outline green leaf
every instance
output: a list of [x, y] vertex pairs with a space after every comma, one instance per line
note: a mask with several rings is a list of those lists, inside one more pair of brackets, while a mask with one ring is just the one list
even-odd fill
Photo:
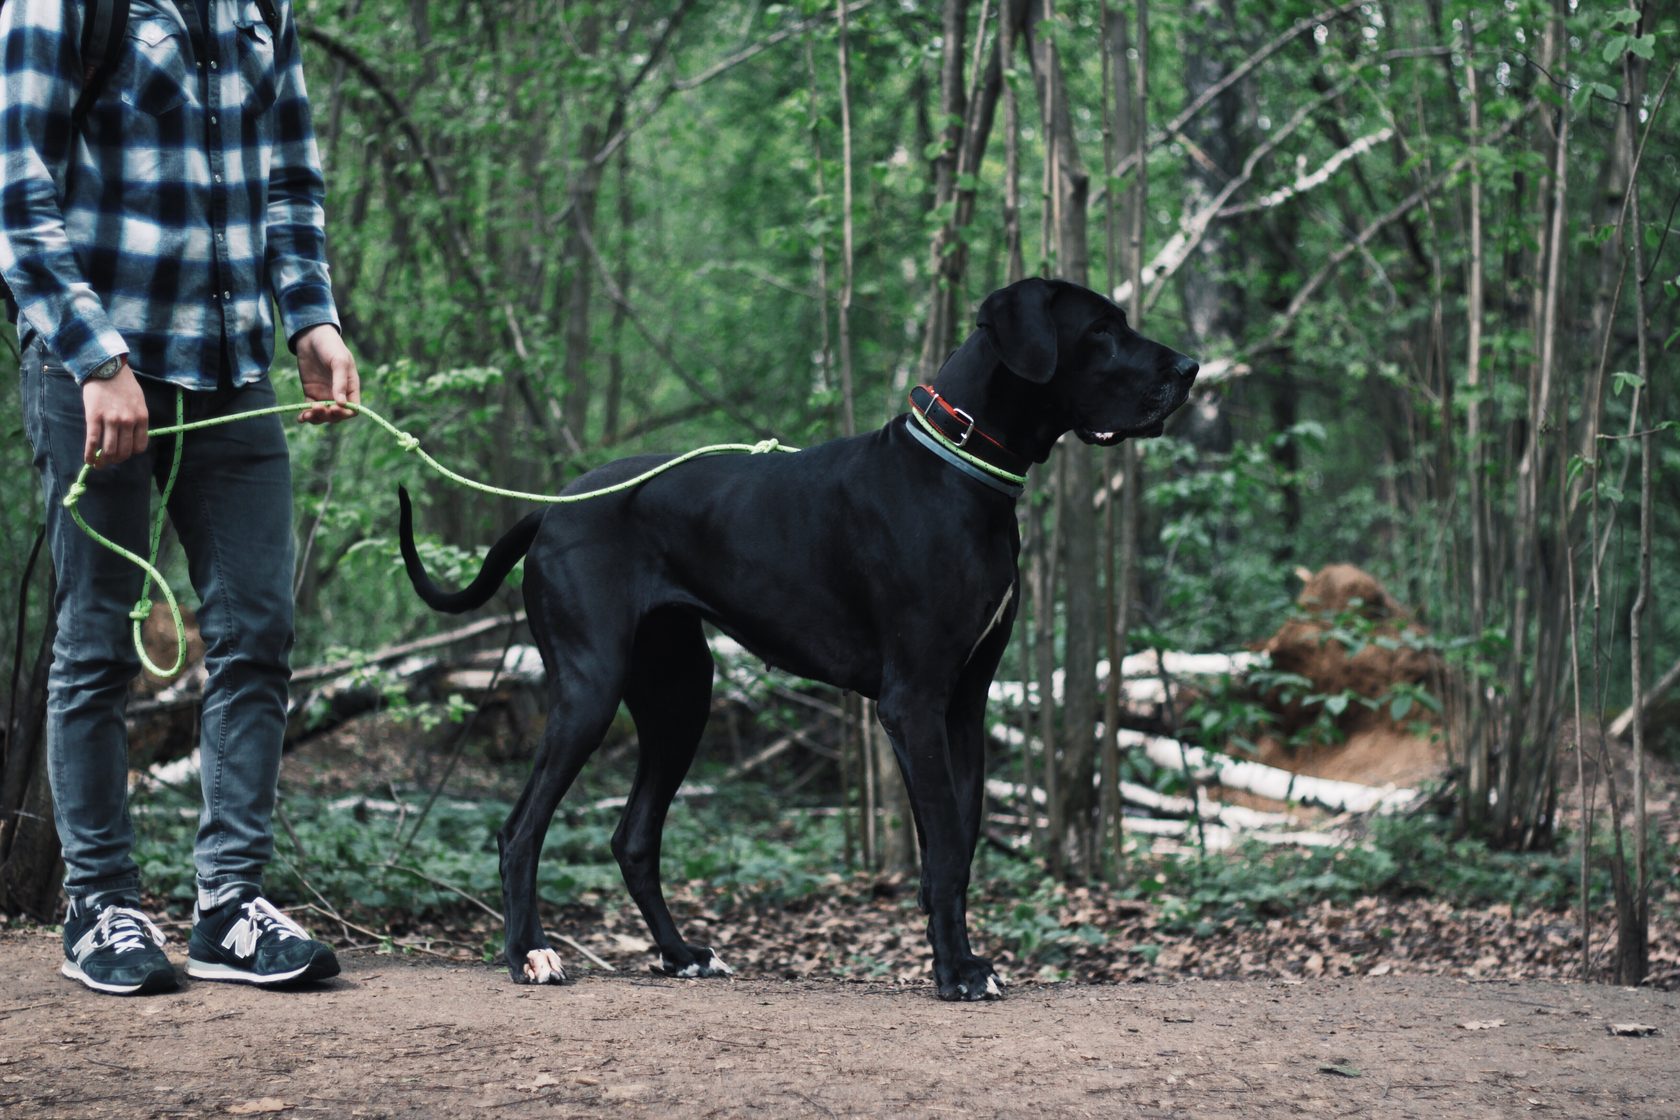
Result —
[[1624, 387], [1631, 387], [1636, 390], [1644, 388], [1645, 380], [1636, 374], [1626, 371], [1617, 371], [1612, 374], [1613, 390], [1614, 394], [1619, 397]]

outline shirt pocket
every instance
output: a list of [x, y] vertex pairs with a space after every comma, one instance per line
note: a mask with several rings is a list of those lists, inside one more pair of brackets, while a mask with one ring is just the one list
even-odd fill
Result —
[[128, 30], [131, 61], [120, 96], [123, 103], [152, 116], [164, 116], [178, 110], [190, 100], [190, 67], [184, 29], [175, 24], [161, 21], [144, 20], [131, 23]]
[[244, 92], [246, 111], [260, 115], [273, 105], [277, 97], [277, 81], [273, 33], [255, 3], [246, 3], [235, 20], [241, 78]]

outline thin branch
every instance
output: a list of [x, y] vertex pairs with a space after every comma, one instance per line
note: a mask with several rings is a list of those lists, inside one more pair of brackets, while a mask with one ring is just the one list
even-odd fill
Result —
[[[1467, 153], [1433, 176], [1410, 195], [1367, 225], [1352, 239], [1335, 252], [1299, 289], [1268, 336], [1250, 350], [1251, 354], [1277, 345], [1289, 331], [1311, 298], [1347, 259], [1359, 252], [1384, 228], [1406, 215], [1442, 188], [1453, 176], [1470, 163], [1472, 156]], [[1540, 103], [1532, 98], [1518, 113], [1487, 138], [1486, 145], [1496, 145], [1523, 123], [1529, 112]]]
[[[446, 201], [452, 196], [452, 190], [412, 118], [376, 69], [345, 42], [313, 25], [300, 25], [299, 34], [326, 51], [328, 55], [356, 72], [385, 108], [389, 117], [409, 142], [439, 200]], [[551, 420], [530, 383], [523, 364], [530, 359], [520, 323], [511, 303], [503, 299], [496, 302], [507, 326], [511, 346], [523, 363], [512, 370], [514, 383], [528, 414], [549, 451], [554, 452]], [[453, 254], [457, 266], [469, 273], [477, 290], [487, 293], [495, 290], [477, 263], [465, 231], [455, 222], [444, 216], [442, 220], [446, 234], [445, 245]]]
[[1226, 207], [1219, 212], [1217, 218], [1226, 219], [1277, 206], [1307, 191], [1324, 184], [1344, 164], [1364, 154], [1379, 144], [1384, 143], [1394, 135], [1393, 127], [1385, 127], [1357, 139], [1331, 156], [1317, 169], [1251, 202]]
[[761, 423], [738, 409], [735, 405], [709, 390], [681, 364], [666, 342], [656, 336], [617, 284], [610, 267], [602, 257], [588, 227], [580, 221], [576, 227], [580, 239], [593, 261], [602, 280], [605, 293], [614, 304], [621, 308], [638, 332], [678, 379], [692, 392], [713, 407], [763, 437], [771, 434]]
[[[1247, 157], [1239, 173], [1229, 179], [1217, 195], [1201, 210], [1181, 220], [1179, 232], [1167, 242], [1142, 272], [1151, 279], [1151, 286], [1143, 306], [1145, 311], [1154, 304], [1164, 290], [1166, 282], [1181, 268], [1204, 238], [1213, 220], [1222, 216], [1229, 199], [1251, 180], [1260, 163], [1305, 123], [1317, 109], [1340, 96], [1353, 81], [1350, 77], [1298, 110]], [[1131, 299], [1129, 282], [1116, 292], [1113, 298], [1123, 303]]]
[[[1299, 20], [1284, 32], [1258, 49], [1223, 78], [1209, 87], [1174, 117], [1145, 145], [1122, 158], [1109, 172], [1108, 180], [1112, 181], [1128, 173], [1153, 149], [1165, 143], [1168, 138], [1183, 140], [1182, 129], [1194, 117], [1220, 95], [1251, 73], [1263, 62], [1295, 39], [1321, 25], [1351, 14], [1364, 6], [1364, 0], [1349, 1]], [[1106, 181], [1090, 196], [1089, 205], [1095, 206], [1101, 203], [1107, 189]]]
[[[618, 147], [656, 115], [672, 95], [699, 87], [779, 44], [835, 19], [835, 14], [830, 12], [787, 26], [723, 59], [689, 78], [674, 78], [654, 94], [651, 102], [638, 116], [636, 120], [617, 129], [591, 159], [594, 164], [604, 163]], [[873, 0], [854, 0], [843, 7], [848, 14], [867, 8]], [[570, 208], [570, 203], [556, 218], [556, 222], [564, 220]], [[643, 73], [638, 75], [638, 84], [649, 68], [644, 66]]]

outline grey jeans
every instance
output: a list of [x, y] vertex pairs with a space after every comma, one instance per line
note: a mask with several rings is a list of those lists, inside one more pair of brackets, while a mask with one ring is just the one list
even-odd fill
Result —
[[[197, 618], [206, 647], [200, 749], [203, 807], [194, 850], [201, 906], [215, 905], [246, 884], [259, 885], [273, 847], [271, 826], [285, 724], [290, 651], [293, 643], [291, 476], [283, 425], [276, 415], [186, 434], [179, 478], [168, 511], [202, 605]], [[139, 879], [127, 802], [126, 702], [140, 665], [132, 643], [130, 618], [144, 577], [138, 568], [89, 540], [61, 504], [81, 468], [85, 426], [81, 388], [35, 341], [23, 353], [21, 380], [24, 418], [46, 501], [48, 539], [57, 574], [57, 634], [48, 691], [47, 746], [55, 819], [66, 865], [66, 892], [74, 903], [107, 894], [137, 895]], [[119, 544], [145, 555], [152, 495], [166, 479], [175, 437], [164, 437], [121, 465], [90, 472], [79, 509], [88, 523]], [[245, 388], [185, 393], [188, 422], [273, 405], [273, 386], [266, 380]], [[142, 378], [153, 428], [174, 424], [177, 389]]]

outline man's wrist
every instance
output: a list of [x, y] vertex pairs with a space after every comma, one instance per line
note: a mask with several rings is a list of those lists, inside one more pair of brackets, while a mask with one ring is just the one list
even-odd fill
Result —
[[298, 351], [306, 339], [311, 335], [316, 333], [322, 328], [330, 328], [333, 334], [341, 334], [338, 324], [330, 320], [322, 320], [306, 325], [293, 332], [288, 341], [289, 348], [294, 354]]

